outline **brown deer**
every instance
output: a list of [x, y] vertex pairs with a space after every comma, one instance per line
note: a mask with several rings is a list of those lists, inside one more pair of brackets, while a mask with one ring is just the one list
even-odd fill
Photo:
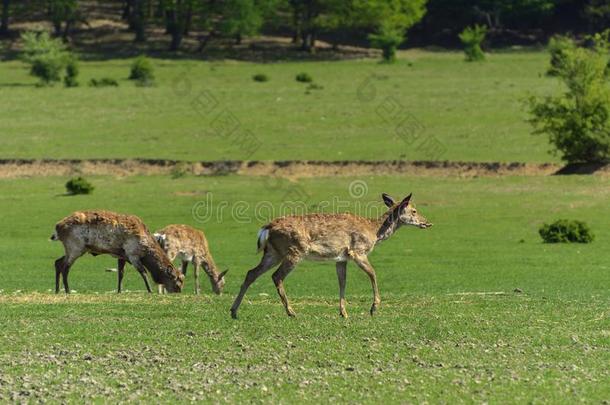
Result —
[[66, 217], [57, 223], [51, 240], [59, 240], [64, 244], [65, 255], [55, 261], [56, 277], [56, 294], [60, 289], [59, 278], [61, 273], [64, 288], [66, 293], [70, 292], [68, 284], [68, 275], [70, 268], [76, 260], [86, 253], [94, 255], [109, 254], [118, 258], [120, 263], [130, 262], [142, 276], [149, 294], [151, 290], [146, 273], [147, 269], [156, 283], [161, 284], [170, 292], [181, 292], [184, 276], [175, 268], [165, 253], [143, 223], [137, 216], [117, 214], [113, 212], [98, 210], [92, 211], [77, 211]]
[[184, 276], [186, 276], [188, 264], [192, 263], [194, 268], [195, 278], [195, 293], [200, 295], [200, 270], [202, 266], [208, 276], [214, 293], [221, 294], [225, 284], [224, 277], [228, 271], [219, 272], [210, 252], [207, 240], [203, 232], [187, 225], [172, 224], [165, 227], [155, 232], [154, 236], [169, 258], [172, 262], [178, 257], [181, 261], [182, 265], [181, 269]]
[[373, 303], [370, 310], [372, 316], [380, 304], [380, 300], [375, 271], [369, 262], [367, 257], [376, 245], [392, 236], [397, 229], [404, 225], [410, 225], [425, 229], [433, 225], [417, 212], [415, 207], [411, 202], [411, 194], [398, 203], [385, 193], [381, 196], [389, 210], [377, 219], [366, 218], [347, 213], [343, 214], [312, 214], [300, 216], [285, 216], [276, 219], [259, 230], [258, 251], [263, 250], [264, 254], [259, 264], [249, 271], [231, 308], [231, 316], [237, 319], [237, 311], [249, 286], [261, 275], [279, 263], [279, 268], [271, 275], [288, 316], [296, 316], [289, 303], [283, 285], [283, 280], [301, 260], [320, 260], [336, 262], [336, 267], [339, 283], [339, 312], [342, 317], [347, 317], [344, 294], [345, 290], [347, 261], [352, 260], [370, 277], [373, 293]]

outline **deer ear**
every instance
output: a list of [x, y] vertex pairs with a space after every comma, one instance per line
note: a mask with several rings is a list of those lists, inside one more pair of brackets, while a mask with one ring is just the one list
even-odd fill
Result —
[[220, 273], [219, 278], [219, 279], [223, 279], [226, 274], [228, 273], [229, 269], [226, 269], [226, 270]]
[[391, 207], [395, 205], [395, 203], [391, 196], [390, 197], [387, 193], [383, 193], [382, 196], [382, 198], [384, 202], [387, 207]]
[[401, 209], [407, 206], [409, 203], [412, 197], [412, 193], [411, 193], [401, 201], [400, 206]]

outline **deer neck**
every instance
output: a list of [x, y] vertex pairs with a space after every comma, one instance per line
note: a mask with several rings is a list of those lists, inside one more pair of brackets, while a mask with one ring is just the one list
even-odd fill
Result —
[[393, 220], [389, 214], [390, 213], [385, 213], [379, 218], [375, 221], [377, 239], [376, 244], [380, 243], [390, 238], [396, 231], [399, 227], [398, 222]]
[[167, 274], [167, 269], [172, 268], [171, 263], [159, 246], [154, 246], [146, 249], [142, 261], [145, 266], [150, 272], [155, 282], [160, 283], [163, 278], [163, 274], [170, 277], [176, 276], [172, 274]]

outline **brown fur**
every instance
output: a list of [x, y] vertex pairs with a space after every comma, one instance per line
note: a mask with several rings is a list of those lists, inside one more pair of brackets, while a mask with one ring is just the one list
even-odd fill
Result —
[[347, 213], [343, 214], [314, 214], [298, 216], [288, 216], [277, 218], [261, 229], [258, 241], [259, 250], [264, 250], [264, 255], [259, 265], [249, 271], [238, 295], [235, 300], [231, 309], [232, 316], [236, 318], [238, 309], [249, 286], [262, 274], [275, 265], [281, 264], [272, 277], [280, 297], [289, 316], [294, 316], [294, 312], [290, 306], [283, 285], [283, 280], [301, 260], [312, 260], [335, 261], [340, 287], [340, 314], [346, 318], [344, 294], [347, 262], [352, 260], [369, 276], [373, 290], [373, 304], [370, 311], [372, 315], [380, 304], [375, 272], [367, 257], [378, 243], [388, 238], [402, 225], [411, 225], [426, 229], [432, 225], [423, 216], [419, 215], [410, 200], [410, 195], [397, 204], [388, 195], [384, 193], [383, 198], [389, 210], [378, 219], [370, 219]]
[[59, 275], [62, 274], [65, 291], [69, 293], [67, 277], [70, 268], [75, 261], [85, 253], [91, 253], [92, 255], [109, 254], [118, 258], [122, 263], [129, 262], [139, 271], [143, 278], [149, 292], [151, 291], [146, 275], [146, 269], [150, 272], [155, 282], [162, 284], [171, 292], [178, 292], [182, 289], [183, 277], [175, 268], [142, 221], [137, 216], [118, 214], [113, 212], [100, 210], [77, 211], [58, 222], [52, 239], [62, 241], [66, 255], [56, 261], [56, 292], [59, 292]]
[[210, 252], [207, 240], [203, 232], [187, 225], [173, 224], [165, 227], [155, 232], [154, 236], [162, 247], [171, 261], [173, 261], [178, 257], [182, 262], [182, 273], [186, 276], [188, 263], [193, 263], [195, 274], [195, 290], [196, 294], [200, 294], [200, 287], [199, 276], [201, 266], [210, 279], [213, 291], [217, 294], [221, 293], [225, 285], [224, 277], [227, 271], [220, 273], [216, 265]]

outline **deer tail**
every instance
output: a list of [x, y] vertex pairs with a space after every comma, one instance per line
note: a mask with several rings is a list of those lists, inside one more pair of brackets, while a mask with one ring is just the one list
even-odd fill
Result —
[[265, 227], [261, 228], [258, 233], [257, 246], [257, 252], [264, 250], [267, 244], [268, 239], [269, 235], [269, 229], [266, 225]]

